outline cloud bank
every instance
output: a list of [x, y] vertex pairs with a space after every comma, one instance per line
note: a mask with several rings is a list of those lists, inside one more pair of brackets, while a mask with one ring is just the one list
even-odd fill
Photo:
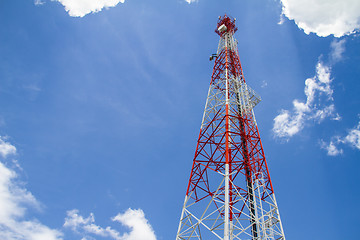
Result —
[[[58, 240], [62, 240], [62, 234], [60, 231], [52, 229], [42, 224], [37, 219], [27, 220], [25, 218], [27, 207], [31, 207], [39, 209], [40, 205], [32, 194], [20, 185], [16, 180], [17, 176], [15, 172], [7, 167], [0, 161], [0, 239], [13, 240]], [[16, 154], [16, 148], [8, 142], [2, 137], [0, 137], [0, 156], [3, 158]]]
[[318, 36], [325, 37], [333, 34], [336, 37], [340, 37], [351, 34], [360, 29], [360, 1], [358, 0], [315, 0], [280, 0], [282, 4], [282, 16], [286, 16], [290, 20], [294, 20], [297, 25], [300, 29], [303, 29], [306, 34], [313, 33], [317, 34]]
[[65, 220], [64, 226], [80, 234], [85, 238], [94, 236], [107, 237], [117, 240], [156, 240], [155, 234], [151, 226], [145, 216], [144, 212], [140, 209], [134, 210], [129, 208], [125, 213], [119, 214], [112, 218], [112, 221], [116, 221], [129, 228], [131, 232], [121, 234], [117, 231], [108, 226], [104, 228], [99, 226], [95, 224], [95, 218], [92, 212], [89, 217], [85, 218], [79, 214], [79, 210], [75, 209], [67, 212], [67, 216]]
[[[57, 229], [52, 229], [33, 218], [29, 220], [26, 217], [26, 213], [29, 208], [41, 209], [41, 205], [32, 194], [28, 190], [24, 188], [21, 182], [17, 181], [17, 175], [15, 171], [9, 168], [0, 160], [0, 239], [13, 240], [63, 240], [63, 233]], [[95, 224], [95, 218], [92, 212], [89, 217], [85, 218], [79, 214], [79, 211], [75, 209], [67, 212], [67, 216], [65, 220], [64, 227], [69, 228], [73, 231], [83, 236], [82, 240], [89, 239], [95, 239], [92, 237], [105, 237], [117, 240], [156, 240], [156, 236], [152, 227], [146, 218], [144, 212], [140, 209], [129, 209], [123, 213], [117, 214], [111, 221], [118, 222], [131, 230], [121, 234], [116, 230], [109, 227], [103, 228]], [[16, 155], [16, 147], [7, 141], [7, 138], [0, 136], [0, 157], [4, 160], [12, 156]], [[20, 168], [17, 162], [13, 160], [13, 164]]]
[[[111, 7], [115, 7], [119, 2], [123, 3], [126, 1], [124, 0], [55, 0], [61, 3], [65, 8], [69, 15], [73, 17], [83, 17], [88, 14], [90, 13], [94, 13], [102, 11], [104, 8], [106, 9]], [[39, 1], [40, 3], [40, 0], [36, 0]]]

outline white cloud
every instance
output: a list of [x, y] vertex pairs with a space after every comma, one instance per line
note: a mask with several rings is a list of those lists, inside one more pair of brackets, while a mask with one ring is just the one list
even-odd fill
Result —
[[[330, 68], [319, 61], [316, 67], [316, 75], [312, 78], [306, 79], [305, 84], [304, 92], [306, 96], [306, 101], [302, 102], [297, 99], [293, 100], [293, 111], [291, 112], [287, 110], [281, 110], [280, 114], [274, 118], [274, 122], [273, 131], [276, 137], [284, 138], [288, 139], [302, 130], [307, 122], [311, 120], [319, 122], [323, 121], [327, 117], [333, 116], [332, 120], [340, 119], [337, 113], [335, 113], [335, 107], [332, 103], [333, 100], [332, 95], [333, 91], [331, 85], [332, 80], [331, 77]], [[327, 104], [322, 104], [323, 101]]]
[[[327, 65], [319, 60], [316, 66], [316, 73], [314, 77], [306, 79], [304, 91], [306, 98], [305, 103], [295, 98], [293, 101], [293, 110], [291, 111], [282, 109], [279, 114], [274, 119], [273, 132], [276, 137], [288, 139], [301, 131], [305, 127], [308, 122], [313, 121], [320, 123], [325, 119], [329, 117], [332, 120], [337, 121], [341, 120], [341, 116], [337, 113], [336, 113], [333, 96], [333, 90], [331, 84], [333, 80], [331, 77], [331, 65]], [[334, 64], [342, 59], [345, 48], [345, 40], [334, 40], [331, 44], [331, 51], [329, 55], [330, 64]]]
[[326, 150], [327, 150], [327, 154], [330, 156], [335, 156], [343, 153], [343, 149], [339, 148], [339, 144], [345, 145], [349, 145], [354, 148], [360, 150], [360, 120], [358, 124], [358, 125], [352, 129], [348, 130], [348, 134], [344, 137], [336, 136], [332, 137], [330, 143], [327, 143], [323, 141], [321, 141], [321, 147]]
[[126, 240], [156, 240], [156, 237], [154, 232], [151, 226], [148, 222], [143, 211], [140, 209], [137, 210], [129, 209], [124, 213], [123, 214], [119, 214], [112, 219], [113, 221], [117, 221], [130, 228], [131, 232], [130, 233], [126, 233], [123, 235], [123, 239]]
[[41, 0], [34, 0], [34, 4], [37, 5], [42, 5], [45, 3]]
[[327, 143], [323, 141], [321, 141], [321, 148], [326, 150], [328, 155], [331, 156], [336, 156], [343, 153], [343, 150], [338, 148], [337, 146], [337, 142], [339, 141], [330, 141], [330, 143]]
[[110, 7], [115, 7], [119, 2], [123, 3], [126, 1], [124, 0], [55, 0], [61, 3], [65, 8], [69, 15], [73, 17], [83, 17], [88, 14], [90, 13], [94, 13], [99, 12], [104, 8], [106, 9]]
[[358, 148], [356, 149], [360, 150], [360, 121], [358, 125], [358, 126], [350, 130], [348, 134], [343, 140], [343, 142], [348, 144], [352, 146], [353, 147]]
[[189, 4], [197, 1], [198, 0], [184, 0], [189, 3]]
[[[27, 240], [62, 240], [62, 233], [57, 230], [52, 229], [42, 224], [37, 219], [25, 220], [25, 218], [27, 207], [31, 207], [40, 208], [40, 205], [32, 194], [19, 184], [16, 180], [17, 175], [14, 171], [8, 168], [0, 161], [0, 239], [13, 240], [20, 240], [18, 239]], [[16, 148], [9, 143], [0, 138], [0, 152], [3, 157], [16, 153]]]
[[[280, 137], [287, 138], [292, 136], [299, 132], [303, 127], [304, 121], [304, 117], [302, 112], [297, 112], [293, 115], [287, 110], [282, 110], [282, 111], [279, 115], [274, 118], [274, 124], [273, 131], [275, 135], [275, 136]], [[296, 107], [294, 111], [297, 111]]]
[[77, 232], [81, 230], [88, 234], [93, 234], [99, 236], [106, 237], [110, 237], [117, 240], [121, 238], [119, 233], [115, 230], [109, 227], [103, 228], [99, 226], [95, 225], [95, 218], [92, 212], [88, 218], [84, 218], [78, 214], [78, 210], [75, 209], [67, 212], [67, 217], [65, 220], [64, 227], [68, 227], [72, 229], [73, 231]]
[[360, 0], [300, 0], [280, 0], [282, 4], [282, 15], [286, 16], [289, 20], [294, 20], [300, 29], [303, 29], [306, 34], [313, 33], [317, 34], [318, 36], [325, 37], [333, 34], [335, 37], [339, 37], [353, 33], [360, 28]]
[[345, 51], [345, 45], [344, 47], [346, 40], [344, 39], [337, 41], [336, 40], [331, 43], [331, 60], [335, 63], [341, 60], [342, 60], [344, 51]]
[[267, 81], [263, 80], [261, 86], [263, 88], [267, 87], [268, 85]]
[[95, 218], [92, 212], [89, 217], [85, 218], [79, 215], [79, 210], [75, 209], [67, 212], [67, 216], [65, 220], [64, 226], [72, 229], [73, 231], [83, 235], [83, 240], [92, 235], [104, 237], [109, 237], [116, 240], [156, 240], [155, 234], [151, 226], [148, 222], [143, 211], [140, 209], [134, 210], [129, 208], [124, 214], [119, 214], [112, 218], [112, 221], [116, 221], [131, 229], [129, 233], [120, 234], [119, 232], [109, 227], [104, 228], [99, 226], [95, 224]]
[[354, 148], [360, 150], [360, 120], [358, 124], [356, 127], [355, 127], [349, 130], [347, 135], [345, 137], [335, 136], [331, 138], [330, 143], [327, 143], [323, 141], [321, 141], [321, 148], [325, 149], [326, 150], [328, 155], [331, 156], [336, 156], [343, 153], [343, 149], [339, 148], [339, 145], [349, 145]]
[[5, 158], [9, 155], [17, 153], [16, 152], [16, 147], [5, 141], [7, 139], [5, 138], [0, 136], [0, 155], [4, 158]]

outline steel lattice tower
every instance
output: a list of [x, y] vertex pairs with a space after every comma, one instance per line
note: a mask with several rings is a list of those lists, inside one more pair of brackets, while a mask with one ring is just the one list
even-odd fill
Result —
[[246, 84], [241, 66], [234, 34], [237, 30], [235, 20], [225, 15], [219, 18], [215, 32], [220, 36], [217, 54], [212, 56], [215, 61], [201, 126], [190, 177], [182, 210], [176, 240], [191, 239], [211, 240], [216, 239], [228, 240], [241, 239], [261, 240], [266, 239], [285, 239], [278, 208], [265, 157], [253, 109], [260, 101], [260, 97]]

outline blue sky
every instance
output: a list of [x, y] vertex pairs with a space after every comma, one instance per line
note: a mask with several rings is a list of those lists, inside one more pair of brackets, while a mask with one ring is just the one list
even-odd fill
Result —
[[23, 0], [19, 1], [0, 1], [0, 239], [89, 240], [100, 239], [145, 240], [166, 240], [175, 238], [213, 66], [208, 57], [217, 50], [218, 36], [214, 31], [218, 17], [226, 13], [236, 18], [239, 53], [247, 83], [262, 97], [262, 102], [256, 106], [255, 112], [280, 211], [286, 238], [291, 239], [356, 239], [359, 209], [360, 105], [360, 40], [358, 30], [360, 26], [360, 3], [356, 0], [322, 2], [305, 0], [300, 5], [296, 0], [224, 1], [200, 0], [196, 1], [170, 0], [147, 1], [143, 0], [91, 0], [87, 1], [71, 0]]

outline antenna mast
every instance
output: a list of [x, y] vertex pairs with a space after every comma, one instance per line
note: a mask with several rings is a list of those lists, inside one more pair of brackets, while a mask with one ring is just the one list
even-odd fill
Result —
[[215, 61], [198, 140], [185, 198], [181, 214], [176, 240], [210, 240], [214, 239], [229, 240], [241, 239], [262, 240], [285, 239], [279, 212], [262, 145], [253, 109], [262, 99], [246, 84], [239, 58], [236, 39], [234, 35], [237, 30], [234, 19], [226, 15], [219, 18], [215, 32], [220, 36], [217, 54], [213, 54], [209, 59]]

